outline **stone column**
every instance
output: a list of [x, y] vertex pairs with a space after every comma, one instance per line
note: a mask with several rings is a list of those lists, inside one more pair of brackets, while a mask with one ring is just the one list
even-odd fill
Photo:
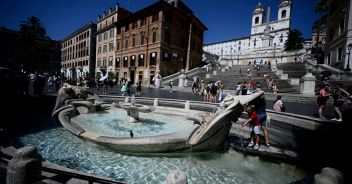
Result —
[[34, 168], [35, 165], [40, 165], [41, 163], [41, 157], [37, 152], [36, 148], [33, 146], [27, 146], [17, 150], [14, 157], [12, 158], [8, 164], [7, 175], [7, 183], [10, 184], [24, 184], [33, 183], [41, 177], [41, 171], [37, 169]]
[[306, 75], [301, 78], [301, 88], [300, 90], [303, 95], [307, 95], [314, 96], [315, 94], [315, 87], [316, 77], [311, 73], [307, 73]]

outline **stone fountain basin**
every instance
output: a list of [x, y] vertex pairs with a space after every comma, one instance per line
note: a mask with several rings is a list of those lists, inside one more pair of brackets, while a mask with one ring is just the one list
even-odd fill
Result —
[[[192, 133], [198, 129], [199, 125], [194, 123], [194, 121], [186, 119], [186, 116], [190, 114], [202, 113], [201, 111], [180, 109], [167, 107], [157, 107], [153, 112], [146, 114], [146, 116], [150, 115], [162, 117], [178, 124], [184, 128], [178, 131], [177, 130], [158, 135], [146, 136], [140, 136], [136, 135], [132, 138], [128, 135], [122, 137], [114, 136], [111, 134], [105, 134], [88, 127], [83, 121], [79, 120], [80, 116], [84, 116], [88, 114], [76, 114], [74, 108], [69, 108], [60, 112], [58, 117], [63, 126], [76, 136], [90, 140], [103, 145], [111, 147], [118, 151], [132, 154], [145, 153], [156, 153], [179, 152], [186, 152], [192, 146], [186, 142]], [[112, 108], [105, 113], [116, 110], [115, 108]], [[117, 107], [113, 103], [111, 106]], [[133, 124], [133, 126], [138, 126], [138, 124]], [[144, 107], [144, 105], [140, 105], [139, 107]]]

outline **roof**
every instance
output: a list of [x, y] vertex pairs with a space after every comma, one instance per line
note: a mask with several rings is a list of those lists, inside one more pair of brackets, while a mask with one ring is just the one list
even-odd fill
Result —
[[66, 40], [70, 39], [75, 36], [81, 33], [85, 30], [89, 29], [90, 28], [94, 28], [92, 29], [96, 30], [96, 24], [91, 22], [90, 22], [86, 24], [81, 27], [72, 33], [65, 37], [61, 40], [59, 41], [61, 42], [68, 41]]
[[98, 34], [105, 31], [110, 29], [112, 27], [119, 26], [117, 27], [125, 26], [125, 25], [141, 18], [141, 17], [150, 15], [150, 12], [154, 12], [162, 9], [166, 7], [171, 8], [174, 10], [191, 18], [194, 18], [202, 27], [203, 25], [204, 30], [208, 30], [208, 29], [193, 13], [186, 5], [179, 0], [178, 3], [178, 7], [180, 8], [175, 8], [174, 6], [167, 2], [163, 0], [160, 0], [151, 5], [144, 8], [134, 13], [127, 17], [117, 21], [113, 24], [102, 29], [96, 32]]
[[245, 39], [249, 39], [250, 37], [251, 36], [247, 36], [245, 37], [237, 38], [228, 40], [220, 41], [207, 44], [202, 45], [204, 46], [208, 46], [217, 44], [230, 42], [235, 41], [237, 41]]

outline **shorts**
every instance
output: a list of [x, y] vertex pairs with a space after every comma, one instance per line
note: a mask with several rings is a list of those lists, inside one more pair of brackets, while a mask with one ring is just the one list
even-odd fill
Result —
[[261, 134], [260, 126], [253, 126], [252, 128], [252, 132], [254, 132], [254, 134], [259, 135]]
[[260, 122], [260, 125], [263, 126], [267, 126], [267, 122], [268, 121], [264, 120]]
[[325, 97], [319, 96], [317, 99], [317, 103], [319, 106], [324, 105], [325, 105], [329, 97]]

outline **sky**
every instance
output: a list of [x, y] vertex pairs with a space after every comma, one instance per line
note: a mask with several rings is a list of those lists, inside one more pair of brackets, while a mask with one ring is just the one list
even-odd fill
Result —
[[[0, 26], [14, 30], [19, 30], [20, 21], [25, 20], [31, 16], [35, 16], [39, 18], [46, 29], [48, 36], [55, 40], [59, 40], [63, 38], [81, 27], [88, 22], [92, 22], [96, 23], [98, 15], [109, 9], [109, 7], [115, 7], [116, 3], [132, 12], [135, 12], [160, 0], [1, 0], [0, 9]], [[204, 40], [205, 44], [248, 36], [250, 35], [251, 19], [252, 14], [259, 0], [183, 0], [183, 2], [191, 8], [196, 16], [207, 26], [208, 30], [204, 35]], [[312, 25], [319, 16], [314, 10], [314, 6], [318, 0], [292, 0], [293, 4], [291, 18], [291, 28], [298, 28], [303, 34], [304, 38], [310, 38]], [[271, 21], [277, 19], [277, 11], [280, 0], [271, 0]], [[260, 0], [263, 5], [267, 5], [269, 0]]]

